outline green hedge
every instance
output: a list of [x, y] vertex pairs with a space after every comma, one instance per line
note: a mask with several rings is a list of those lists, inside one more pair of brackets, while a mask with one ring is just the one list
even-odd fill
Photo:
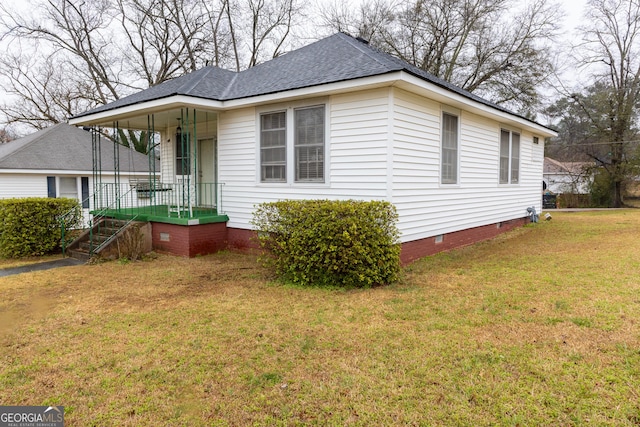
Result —
[[397, 280], [400, 272], [400, 247], [398, 242], [399, 232], [396, 225], [398, 217], [395, 207], [391, 203], [380, 201], [344, 201], [312, 200], [294, 201], [289, 200], [260, 204], [254, 213], [252, 223], [258, 233], [260, 247], [267, 250], [267, 256], [263, 258], [284, 280], [306, 285], [360, 287], [391, 283]]
[[61, 219], [65, 219], [66, 229], [75, 228], [81, 224], [82, 218], [82, 210], [77, 200], [65, 198], [23, 198], [0, 200], [0, 256], [8, 258], [14, 258], [26, 256], [39, 256], [53, 252], [60, 247], [61, 237]]

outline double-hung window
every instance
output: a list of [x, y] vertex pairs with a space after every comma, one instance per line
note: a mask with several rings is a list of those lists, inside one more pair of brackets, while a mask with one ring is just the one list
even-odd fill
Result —
[[325, 105], [320, 105], [289, 109], [282, 111], [265, 113], [260, 115], [260, 182], [286, 182], [290, 179], [287, 171], [292, 162], [293, 166], [289, 172], [293, 175], [293, 181], [297, 183], [312, 182], [324, 182], [325, 168]]
[[441, 158], [441, 184], [456, 184], [458, 181], [458, 147], [459, 143], [458, 132], [458, 116], [444, 112], [442, 115], [442, 135]]
[[520, 143], [520, 134], [506, 129], [501, 129], [500, 144], [500, 157], [499, 180], [499, 184], [517, 184], [519, 180]]
[[317, 106], [313, 107], [295, 109], [295, 136], [294, 140], [295, 156], [296, 182], [323, 182], [324, 178], [324, 135], [325, 131], [324, 120], [324, 106]]
[[261, 171], [260, 173], [262, 182], [286, 182], [286, 111], [262, 114], [260, 117], [260, 143]]

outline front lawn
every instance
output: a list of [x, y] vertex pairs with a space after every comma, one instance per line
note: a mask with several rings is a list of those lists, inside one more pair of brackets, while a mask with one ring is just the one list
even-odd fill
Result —
[[67, 426], [250, 425], [502, 426], [575, 425], [634, 426], [640, 425], [640, 210], [582, 213], [553, 213], [553, 220], [521, 228], [485, 243], [421, 260], [406, 268], [401, 284], [367, 290], [303, 289], [275, 283], [253, 256], [225, 253], [192, 259], [164, 256], [146, 262], [99, 264], [0, 277], [0, 405], [64, 405]]

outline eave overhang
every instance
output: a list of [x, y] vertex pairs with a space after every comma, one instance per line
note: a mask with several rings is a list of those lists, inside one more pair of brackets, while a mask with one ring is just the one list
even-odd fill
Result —
[[526, 118], [472, 98], [404, 71], [394, 71], [389, 73], [272, 93], [230, 100], [214, 100], [184, 95], [176, 95], [89, 114], [77, 116], [70, 119], [70, 124], [80, 126], [110, 126], [115, 122], [124, 122], [133, 118], [172, 111], [178, 111], [182, 108], [191, 108], [213, 112], [220, 112], [280, 102], [366, 90], [384, 87], [396, 87], [456, 108], [498, 121], [498, 122], [528, 130], [542, 137], [558, 136], [556, 132], [549, 128]]

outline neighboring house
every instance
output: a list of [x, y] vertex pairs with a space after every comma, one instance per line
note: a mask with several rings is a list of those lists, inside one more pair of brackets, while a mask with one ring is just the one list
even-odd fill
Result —
[[544, 161], [543, 177], [545, 189], [555, 194], [588, 194], [592, 178], [592, 174], [588, 172], [588, 168], [593, 166], [593, 163], [583, 162], [561, 162], [545, 156]]
[[[84, 213], [85, 224], [89, 219], [89, 210], [94, 208], [94, 201], [90, 195], [94, 194], [94, 188], [101, 183], [114, 183], [116, 178], [114, 170], [114, 144], [103, 141], [95, 159], [99, 160], [104, 170], [102, 174], [94, 176], [94, 153], [92, 149], [92, 138], [90, 132], [65, 124], [58, 124], [6, 144], [0, 145], [0, 199], [32, 197], [68, 197], [81, 201]], [[130, 180], [149, 180], [149, 158], [145, 155], [119, 145], [119, 178], [121, 183], [128, 185]]]
[[[528, 221], [527, 207], [541, 208], [544, 138], [557, 135], [548, 128], [498, 106], [374, 48], [362, 40], [339, 33], [239, 73], [209, 66], [71, 118], [71, 124], [105, 128], [115, 123], [122, 128], [148, 131], [160, 140], [162, 189], [180, 194], [181, 205], [166, 205], [166, 220], [157, 215], [150, 219], [155, 248], [191, 256], [227, 247], [252, 246], [251, 218], [257, 203], [285, 199], [341, 199], [388, 200], [398, 208], [403, 262], [443, 250], [485, 239]], [[215, 212], [199, 216], [198, 209], [203, 206], [214, 207]]]

